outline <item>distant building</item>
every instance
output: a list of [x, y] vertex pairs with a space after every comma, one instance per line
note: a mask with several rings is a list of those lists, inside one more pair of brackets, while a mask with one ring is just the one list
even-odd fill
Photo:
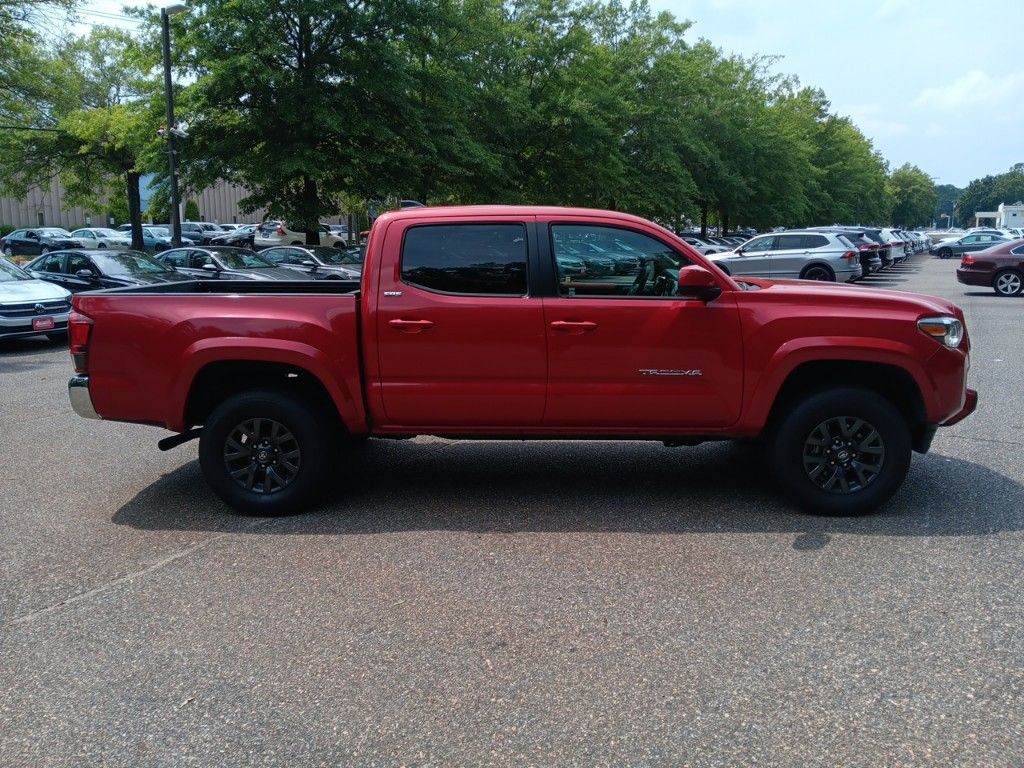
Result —
[[[64, 190], [58, 178], [54, 178], [48, 189], [34, 188], [22, 199], [0, 197], [0, 224], [16, 228], [44, 226], [57, 226], [73, 229], [88, 225], [97, 226], [107, 226], [104, 211], [88, 211], [81, 207], [64, 205]], [[199, 194], [190, 197], [198, 202], [201, 220], [219, 223], [259, 222], [263, 218], [261, 212], [245, 215], [238, 208], [239, 201], [247, 195], [243, 188], [221, 182]], [[144, 180], [141, 187], [143, 218], [151, 194]]]
[[1010, 206], [1002, 202], [998, 207], [998, 215], [996, 221], [997, 228], [1003, 228], [1020, 227], [1024, 226], [1024, 202], [1018, 201]]

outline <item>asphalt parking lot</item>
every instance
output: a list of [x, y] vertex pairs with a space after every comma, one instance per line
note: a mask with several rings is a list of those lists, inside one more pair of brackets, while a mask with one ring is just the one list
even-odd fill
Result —
[[334, 502], [313, 513], [277, 521], [237, 518], [206, 489], [197, 466], [195, 442], [161, 454], [156, 429], [79, 419], [67, 405], [68, 354], [43, 338], [0, 344], [0, 766], [610, 765], [1019, 766], [1024, 760], [1024, 386], [1024, 298], [1006, 299], [955, 282], [955, 263], [922, 255], [866, 282], [949, 297], [964, 307], [973, 344], [971, 382], [982, 398], [976, 415], [936, 436], [930, 455], [916, 456], [906, 485], [880, 514], [832, 521], [796, 514], [770, 490], [753, 450], [725, 443], [673, 450], [647, 443], [374, 442], [339, 466]]

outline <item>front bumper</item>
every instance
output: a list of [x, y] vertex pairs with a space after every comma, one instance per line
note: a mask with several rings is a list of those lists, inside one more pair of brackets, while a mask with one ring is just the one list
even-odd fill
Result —
[[945, 421], [941, 423], [941, 426], [951, 426], [956, 424], [966, 418], [974, 412], [977, 406], [978, 398], [978, 392], [972, 389], [965, 390], [965, 399], [964, 404], [961, 410]]
[[73, 410], [80, 416], [84, 418], [95, 419], [99, 419], [103, 418], [95, 411], [89, 390], [89, 377], [86, 375], [75, 375], [68, 381], [68, 389], [69, 397]]

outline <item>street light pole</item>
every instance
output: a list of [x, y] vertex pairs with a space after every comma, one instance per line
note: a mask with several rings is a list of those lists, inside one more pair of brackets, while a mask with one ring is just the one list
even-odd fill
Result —
[[172, 129], [174, 125], [173, 96], [171, 72], [170, 51], [169, 17], [185, 10], [185, 6], [178, 4], [161, 9], [162, 40], [166, 113], [166, 127], [165, 132], [168, 143], [169, 184], [170, 202], [170, 219], [172, 247], [181, 247], [180, 199], [178, 187], [176, 137]]

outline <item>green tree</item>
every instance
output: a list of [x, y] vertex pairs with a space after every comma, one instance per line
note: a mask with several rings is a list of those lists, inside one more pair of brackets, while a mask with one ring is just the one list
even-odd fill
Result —
[[[938, 197], [936, 205], [935, 216], [936, 223], [940, 226], [946, 226], [953, 227], [957, 222], [957, 218], [955, 212], [956, 201], [964, 190], [951, 184], [936, 185], [936, 190]], [[941, 215], [946, 213], [946, 218]]]
[[159, 161], [162, 145], [155, 132], [162, 110], [158, 81], [151, 75], [151, 65], [130, 35], [120, 30], [99, 28], [87, 37], [59, 47], [36, 61], [49, 89], [39, 103], [21, 102], [26, 130], [0, 131], [0, 187], [21, 196], [33, 185], [44, 185], [57, 175], [65, 185], [67, 202], [99, 210], [104, 200], [120, 194], [126, 197], [134, 247], [142, 247], [139, 176]]
[[900, 226], [909, 227], [927, 226], [932, 224], [938, 196], [935, 185], [929, 176], [916, 166], [906, 163], [890, 175], [890, 188], [893, 200], [892, 222]]
[[187, 221], [198, 221], [201, 215], [197, 200], [189, 198], [184, 206], [184, 219]]

